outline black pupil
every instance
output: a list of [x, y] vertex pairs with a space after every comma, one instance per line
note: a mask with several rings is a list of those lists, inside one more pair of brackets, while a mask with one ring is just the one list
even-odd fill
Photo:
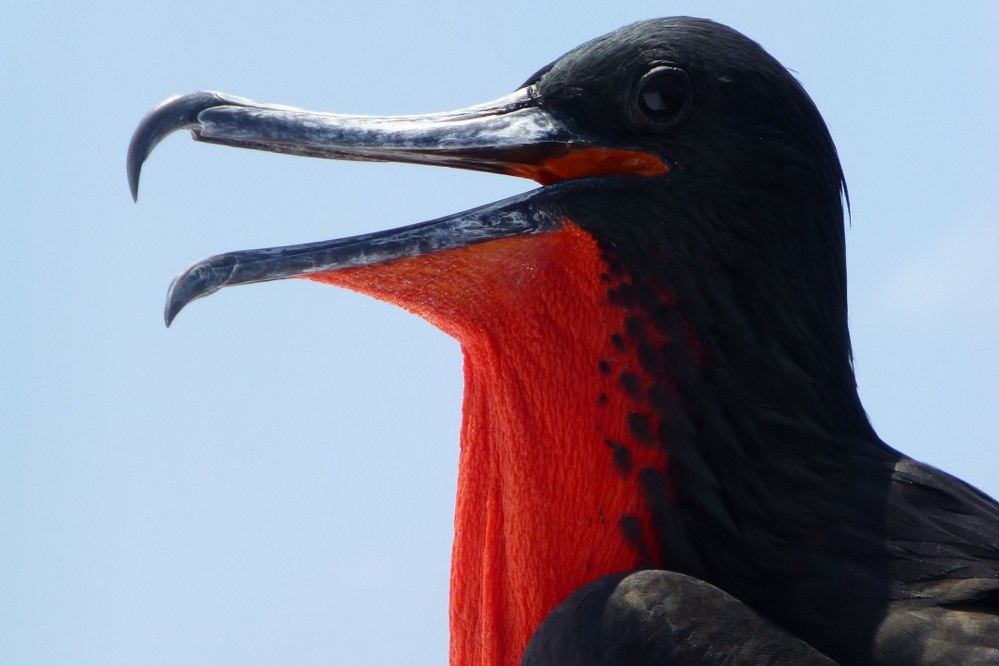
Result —
[[686, 75], [680, 70], [673, 68], [663, 68], [651, 72], [644, 77], [640, 92], [640, 100], [645, 111], [657, 118], [667, 118], [677, 113], [683, 109], [686, 103], [688, 94], [688, 83]]

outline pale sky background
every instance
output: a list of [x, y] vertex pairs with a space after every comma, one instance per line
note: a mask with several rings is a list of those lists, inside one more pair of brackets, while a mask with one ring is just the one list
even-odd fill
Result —
[[422, 320], [368, 298], [300, 280], [230, 289], [190, 306], [167, 331], [160, 316], [167, 285], [183, 266], [217, 252], [324, 239], [422, 221], [533, 188], [526, 180], [429, 168], [319, 161], [195, 144], [181, 133], [162, 143], [146, 166], [138, 206], [129, 197], [123, 164], [130, 134], [145, 112], [168, 95], [206, 88], [318, 110], [360, 113], [413, 113], [451, 109], [497, 98], [566, 50], [634, 19], [689, 13], [726, 22], [759, 41], [800, 77], [828, 121], [844, 162], [854, 210], [848, 235], [852, 326], [861, 393], [876, 428], [891, 445], [967, 479], [993, 495], [999, 493], [999, 146], [999, 3], [595, 2], [223, 2], [15, 2], [0, 11], [0, 216], [7, 252], [0, 266], [2, 360], [0, 383], [0, 664], [445, 664], [448, 580], [461, 384], [459, 346]]

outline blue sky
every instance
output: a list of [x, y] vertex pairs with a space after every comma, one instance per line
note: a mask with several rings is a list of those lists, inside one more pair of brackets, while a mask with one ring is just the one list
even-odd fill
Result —
[[527, 181], [429, 168], [319, 161], [199, 145], [178, 134], [161, 145], [146, 166], [138, 206], [129, 199], [123, 164], [130, 133], [147, 110], [168, 95], [206, 88], [318, 110], [389, 114], [445, 110], [497, 98], [570, 47], [636, 19], [687, 13], [726, 22], [759, 41], [800, 77], [832, 128], [846, 171], [854, 214], [848, 232], [852, 328], [861, 394], [879, 434], [895, 447], [999, 494], [999, 128], [999, 57], [993, 43], [999, 4], [926, 2], [900, 10], [872, 3], [576, 2], [571, 13], [553, 3], [339, 3], [286, 1], [279, 3], [27, 3], [5, 7], [0, 36], [2, 222], [8, 250], [0, 269], [4, 323], [0, 388], [0, 662], [12, 664], [444, 663], [447, 646], [447, 592], [461, 388], [459, 346], [418, 318], [362, 296], [298, 280], [228, 290], [188, 307], [168, 331], [160, 318], [166, 286], [183, 266], [217, 252], [330, 238], [430, 219], [531, 188]]

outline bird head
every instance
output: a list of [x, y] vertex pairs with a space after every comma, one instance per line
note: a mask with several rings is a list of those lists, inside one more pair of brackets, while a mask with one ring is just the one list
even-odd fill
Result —
[[[335, 241], [218, 255], [194, 265], [173, 283], [166, 310], [168, 324], [186, 304], [225, 286], [290, 277], [301, 277], [439, 252], [512, 236], [563, 229], [566, 209], [615, 189], [628, 195], [632, 228], [650, 224], [671, 240], [699, 232], [684, 213], [695, 203], [738, 211], [720, 225], [740, 240], [725, 252], [772, 264], [768, 251], [801, 258], [806, 273], [819, 257], [833, 269], [815, 272], [831, 284], [819, 287], [825, 292], [842, 290], [841, 172], [832, 141], [814, 105], [794, 78], [763, 49], [734, 30], [703, 19], [673, 18], [637, 22], [580, 46], [539, 71], [513, 93], [490, 103], [449, 113], [402, 117], [368, 117], [308, 112], [290, 107], [263, 104], [219, 93], [196, 93], [168, 99], [143, 119], [129, 147], [128, 170], [133, 196], [137, 196], [140, 168], [156, 144], [175, 129], [190, 129], [198, 141], [292, 154], [348, 160], [398, 161], [489, 171], [531, 178], [545, 186], [533, 192], [418, 226]], [[599, 239], [612, 216], [582, 214], [570, 218]], [[803, 211], [771, 210], [796, 201]], [[740, 218], [752, 217], [752, 234], [740, 226]]]

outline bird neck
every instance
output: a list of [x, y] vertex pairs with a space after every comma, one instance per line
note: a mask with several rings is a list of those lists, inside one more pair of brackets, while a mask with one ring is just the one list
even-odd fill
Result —
[[[517, 663], [530, 637], [546, 615], [575, 589], [604, 575], [649, 565], [688, 572], [751, 598], [786, 593], [770, 584], [782, 567], [801, 570], [800, 580], [828, 580], [830, 558], [814, 556], [825, 548], [807, 535], [817, 534], [830, 506], [843, 506], [852, 458], [876, 440], [856, 397], [845, 324], [845, 300], [816, 305], [810, 319], [795, 318], [812, 294], [802, 287], [783, 308], [770, 304], [795, 277], [767, 271], [780, 262], [764, 262], [761, 279], [750, 281], [740, 253], [681, 239], [665, 243], [656, 225], [638, 223], [599, 228], [585, 216], [601, 206], [584, 201], [569, 217], [588, 222], [587, 231], [566, 220], [563, 231], [506, 239], [374, 266], [348, 269], [313, 277], [394, 303], [420, 315], [461, 342], [465, 358], [465, 390], [451, 582], [451, 662], [465, 666], [505, 666]], [[642, 222], [639, 196], [610, 202], [634, 222]], [[762, 589], [732, 589], [745, 580], [761, 581]], [[842, 539], [844, 558], [861, 536]], [[819, 594], [836, 595], [837, 581], [818, 589]], [[826, 328], [834, 334], [807, 345]], [[691, 274], [698, 265], [709, 273]]]
[[[878, 597], [887, 559], [877, 549], [887, 523], [883, 510], [897, 453], [880, 442], [869, 423], [857, 395], [848, 337], [841, 211], [833, 186], [819, 192], [756, 188], [739, 197], [718, 185], [714, 199], [700, 196], [678, 180], [660, 194], [622, 191], [591, 198], [576, 196], [566, 214], [599, 240], [609, 272], [623, 274], [611, 300], [634, 305], [654, 330], [631, 335], [624, 341], [638, 349], [637, 360], [667, 379], [645, 393], [648, 411], [660, 424], [653, 432], [669, 458], [661, 488], [643, 487], [660, 547], [660, 559], [670, 568], [709, 581], [813, 641], [863, 614], [857, 609]], [[813, 610], [809, 617], [794, 615], [803, 606]]]
[[660, 566], [651, 509], [640, 487], [650, 474], [658, 478], [667, 463], [664, 449], [653, 444], [655, 423], [642, 399], [652, 379], [626, 347], [627, 331], [643, 325], [642, 319], [612, 300], [618, 277], [610, 274], [595, 239], [567, 222], [563, 231], [525, 238], [513, 238], [377, 267], [342, 270], [318, 279], [358, 290], [402, 306], [428, 319], [463, 343], [465, 386], [451, 581], [451, 663], [463, 665], [504, 666], [518, 663], [529, 638], [545, 616], [575, 589], [603, 575], [649, 565]]

